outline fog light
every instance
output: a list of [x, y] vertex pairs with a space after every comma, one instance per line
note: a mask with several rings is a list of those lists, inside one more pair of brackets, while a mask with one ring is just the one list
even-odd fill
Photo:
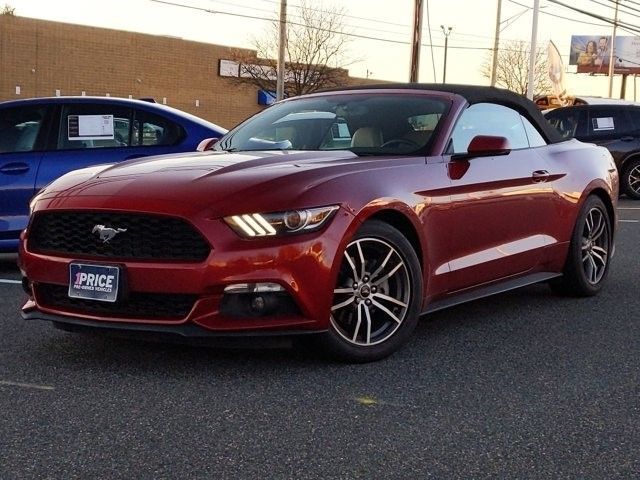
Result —
[[220, 313], [225, 316], [243, 318], [253, 318], [276, 315], [300, 315], [300, 311], [290, 295], [283, 287], [275, 283], [268, 283], [236, 284], [226, 286], [220, 306]]

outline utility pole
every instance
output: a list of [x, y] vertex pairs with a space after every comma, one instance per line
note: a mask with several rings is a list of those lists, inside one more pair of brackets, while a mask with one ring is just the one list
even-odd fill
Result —
[[444, 25], [440, 25], [443, 32], [445, 38], [444, 55], [443, 79], [443, 84], [446, 83], [446, 75], [447, 63], [448, 43], [448, 38], [451, 33], [452, 29], [452, 27], [447, 27], [446, 29]]
[[276, 101], [281, 101], [284, 97], [285, 69], [285, 48], [287, 40], [286, 36], [287, 32], [287, 22], [286, 18], [287, 0], [281, 0], [280, 7], [280, 17], [279, 40], [276, 87]]
[[609, 68], [609, 84], [608, 97], [611, 98], [613, 90], [614, 62], [615, 59], [614, 54], [614, 49], [616, 37], [616, 32], [618, 21], [618, 14], [619, 0], [615, 0], [615, 13], [613, 31], [610, 47]]
[[539, 0], [534, 0], [533, 13], [533, 19], [531, 41], [530, 52], [529, 67], [527, 87], [527, 98], [533, 101], [534, 87], [534, 74], [536, 51], [538, 19], [540, 6], [539, 4]]
[[410, 67], [410, 82], [414, 83], [418, 81], [419, 63], [420, 57], [421, 35], [422, 28], [421, 27], [422, 22], [423, 0], [415, 0], [413, 24], [412, 43], [412, 49]]
[[496, 83], [497, 71], [498, 56], [499, 40], [500, 31], [501, 13], [501, 8], [502, 0], [497, 0], [497, 8], [496, 21], [493, 53], [490, 86], [494, 87]]

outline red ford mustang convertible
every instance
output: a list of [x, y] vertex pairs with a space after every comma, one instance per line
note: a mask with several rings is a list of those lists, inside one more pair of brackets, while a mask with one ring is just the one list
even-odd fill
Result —
[[606, 279], [614, 245], [618, 176], [610, 154], [603, 148], [573, 140], [562, 141], [530, 102], [510, 92], [486, 87], [411, 84], [378, 86], [327, 92], [285, 100], [252, 117], [223, 137], [210, 151], [165, 156], [75, 171], [53, 182], [34, 198], [29, 226], [22, 235], [19, 260], [29, 298], [23, 308], [23, 318], [52, 321], [55, 326], [67, 330], [119, 330], [201, 337], [315, 334], [306, 336], [335, 358], [356, 362], [378, 360], [392, 353], [408, 340], [421, 314], [543, 280], [558, 292], [577, 296], [596, 295]]

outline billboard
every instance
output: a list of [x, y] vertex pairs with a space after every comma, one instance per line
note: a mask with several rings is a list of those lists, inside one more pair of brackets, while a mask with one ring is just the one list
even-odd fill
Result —
[[[610, 56], [611, 36], [578, 35], [571, 37], [571, 48], [569, 60], [569, 65], [577, 65], [577, 73], [608, 74]], [[616, 36], [614, 50], [614, 73], [619, 74], [640, 74], [640, 36]]]

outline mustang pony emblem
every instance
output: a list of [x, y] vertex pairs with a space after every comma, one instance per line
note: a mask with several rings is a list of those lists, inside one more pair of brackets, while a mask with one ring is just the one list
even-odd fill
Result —
[[119, 233], [127, 232], [127, 229], [118, 228], [116, 229], [103, 226], [98, 224], [93, 227], [92, 233], [99, 233], [99, 237], [104, 243], [108, 243], [112, 239]]

